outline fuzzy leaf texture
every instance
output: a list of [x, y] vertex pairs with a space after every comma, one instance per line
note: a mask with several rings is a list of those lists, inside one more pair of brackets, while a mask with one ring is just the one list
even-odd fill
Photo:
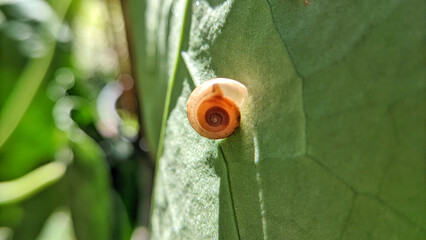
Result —
[[[148, 144], [157, 161], [152, 217], [152, 239], [426, 239], [426, 234], [426, 36], [426, 3], [420, 0], [335, 1], [311, 0], [307, 7], [302, 0], [175, 0], [149, 1], [129, 0], [126, 7], [129, 12], [142, 107], [143, 122]], [[223, 140], [209, 140], [198, 135], [191, 127], [186, 116], [186, 102], [191, 90], [202, 82], [214, 77], [227, 77], [247, 85], [249, 97], [242, 109], [242, 125], [232, 136]]]

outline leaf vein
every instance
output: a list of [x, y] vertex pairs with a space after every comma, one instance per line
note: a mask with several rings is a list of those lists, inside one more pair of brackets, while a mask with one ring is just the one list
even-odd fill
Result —
[[231, 184], [231, 180], [229, 172], [228, 162], [227, 161], [224, 153], [222, 148], [220, 144], [218, 144], [219, 150], [222, 156], [225, 163], [226, 170], [226, 174], [228, 183], [229, 190], [231, 202], [233, 213], [234, 219], [238, 237], [238, 239], [241, 239], [238, 222], [236, 214], [236, 211], [234, 201]]

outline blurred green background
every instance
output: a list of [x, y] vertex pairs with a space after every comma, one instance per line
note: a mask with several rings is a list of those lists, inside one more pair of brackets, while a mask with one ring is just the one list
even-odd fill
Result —
[[13, 239], [146, 239], [153, 170], [139, 127], [137, 98], [134, 88], [124, 20], [119, 0], [0, 0], [0, 240]]

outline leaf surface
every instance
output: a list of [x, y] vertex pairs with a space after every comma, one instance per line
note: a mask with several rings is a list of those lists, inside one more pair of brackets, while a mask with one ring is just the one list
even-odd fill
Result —
[[[151, 28], [145, 34], [161, 34], [164, 30], [164, 18], [169, 20], [169, 33], [180, 28], [183, 35], [179, 60], [172, 55], [157, 59], [175, 75], [171, 94], [164, 140], [164, 151], [158, 155], [157, 171], [152, 216], [153, 239], [424, 239], [426, 235], [426, 160], [424, 148], [426, 141], [426, 97], [425, 44], [425, 5], [418, 0], [408, 4], [402, 1], [344, 1], [336, 2], [312, 1], [306, 8], [301, 1], [214, 1], [201, 0], [192, 2], [185, 21], [179, 6], [183, 1], [176, 1], [163, 11], [168, 13], [151, 22], [147, 15], [139, 22]], [[186, 118], [186, 101], [192, 88], [213, 77], [224, 77], [238, 80], [248, 87], [249, 98], [242, 110], [242, 124], [235, 134], [224, 140], [208, 140], [195, 133]], [[152, 103], [161, 97], [152, 97], [146, 88], [142, 93], [142, 99], [149, 98]], [[156, 124], [150, 115], [144, 117], [147, 126]], [[181, 39], [170, 33], [168, 41], [178, 43]], [[137, 71], [150, 72], [149, 66], [140, 64]], [[170, 45], [164, 45], [167, 53], [177, 50]], [[159, 12], [161, 4], [145, 13]], [[152, 108], [148, 101], [143, 101], [143, 108]], [[178, 64], [175, 72], [171, 68], [170, 62]], [[153, 50], [149, 45], [139, 44], [144, 48]], [[157, 1], [148, 1], [150, 7]], [[147, 80], [140, 78], [141, 86]], [[150, 139], [160, 139], [159, 135]]]

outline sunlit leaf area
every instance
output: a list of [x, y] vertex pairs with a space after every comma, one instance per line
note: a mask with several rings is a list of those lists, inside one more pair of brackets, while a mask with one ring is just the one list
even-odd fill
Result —
[[147, 239], [147, 234], [153, 170], [139, 126], [138, 102], [133, 80], [123, 14], [119, 0], [0, 0], [0, 240], [21, 239], [55, 240], [90, 239]]

